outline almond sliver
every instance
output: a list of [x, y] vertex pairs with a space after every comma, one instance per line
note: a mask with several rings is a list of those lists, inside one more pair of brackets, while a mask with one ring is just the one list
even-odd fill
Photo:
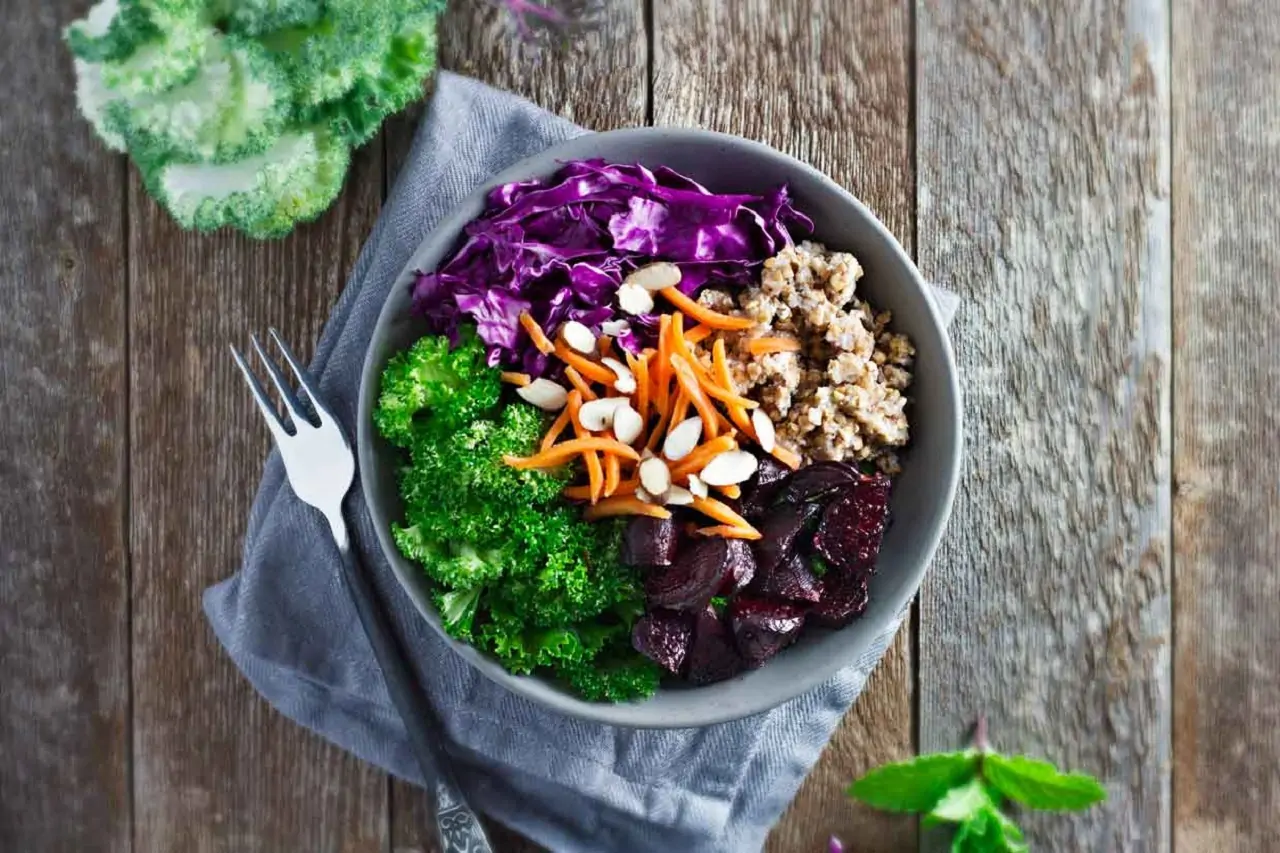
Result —
[[[612, 424], [615, 436], [619, 441], [625, 444], [631, 444], [638, 438], [643, 430], [644, 424], [643, 419], [627, 402], [615, 409], [613, 416]], [[609, 398], [613, 399], [623, 399], [621, 398]]]
[[566, 343], [576, 351], [589, 355], [595, 354], [597, 343], [595, 335], [581, 322], [574, 320], [570, 320], [561, 327], [561, 332]]
[[691, 494], [696, 497], [705, 498], [709, 496], [709, 487], [695, 474], [690, 474], [688, 478], [688, 488]]
[[623, 284], [637, 286], [647, 291], [654, 292], [678, 285], [682, 278], [681, 270], [675, 264], [668, 262], [659, 262], [649, 264], [634, 271], [625, 278]]
[[773, 423], [767, 414], [761, 409], [754, 409], [751, 416], [751, 423], [755, 430], [757, 440], [761, 448], [767, 453], [772, 453], [776, 444], [776, 431]]
[[567, 401], [567, 389], [560, 385], [544, 378], [537, 378], [528, 384], [516, 389], [517, 395], [527, 402], [541, 409], [548, 411], [558, 411], [564, 407]]
[[725, 451], [712, 458], [699, 474], [700, 479], [706, 484], [712, 486], [727, 486], [745, 482], [754, 474], [758, 466], [755, 456], [748, 452], [740, 450]]
[[602, 431], [609, 428], [613, 421], [617, 410], [620, 406], [628, 404], [626, 398], [617, 397], [613, 398], [601, 398], [584, 403], [579, 412], [579, 421], [585, 429], [594, 432]]
[[625, 312], [632, 315], [650, 314], [654, 308], [654, 299], [651, 292], [637, 285], [624, 283], [617, 290], [618, 303], [621, 309]]
[[644, 489], [653, 496], [664, 495], [671, 486], [670, 470], [664, 461], [658, 457], [640, 462], [639, 469], [639, 478]]
[[703, 427], [702, 417], [693, 417], [682, 421], [669, 430], [663, 444], [663, 455], [670, 461], [678, 461], [688, 455], [698, 444], [702, 435]]
[[683, 506], [692, 504], [694, 499], [693, 493], [689, 490], [677, 485], [671, 485], [668, 490], [665, 496], [665, 503], [668, 505]]
[[626, 394], [634, 393], [636, 389], [636, 381], [631, 369], [617, 359], [610, 357], [603, 357], [600, 362], [614, 372], [616, 379], [614, 387], [618, 392]]

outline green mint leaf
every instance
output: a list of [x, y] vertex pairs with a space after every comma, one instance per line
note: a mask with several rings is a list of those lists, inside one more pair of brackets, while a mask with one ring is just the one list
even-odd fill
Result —
[[1031, 808], [1055, 810], [1068, 810], [1083, 809], [1106, 799], [1106, 791], [1096, 779], [1086, 774], [1059, 772], [1052, 764], [1019, 756], [1008, 756], [992, 753], [984, 757], [982, 772], [987, 781], [1003, 795]]
[[848, 795], [878, 809], [902, 812], [929, 812], [951, 789], [964, 785], [976, 776], [979, 757], [977, 752], [970, 750], [962, 752], [927, 755], [906, 761], [888, 764], [872, 770], [854, 782], [847, 791]]
[[994, 805], [989, 805], [974, 814], [969, 820], [958, 827], [952, 842], [952, 853], [1026, 853], [1029, 849], [1019, 828]]
[[931, 823], [939, 822], [964, 823], [971, 821], [979, 814], [996, 805], [988, 793], [985, 784], [975, 776], [965, 784], [951, 789], [942, 797], [928, 814], [926, 819]]

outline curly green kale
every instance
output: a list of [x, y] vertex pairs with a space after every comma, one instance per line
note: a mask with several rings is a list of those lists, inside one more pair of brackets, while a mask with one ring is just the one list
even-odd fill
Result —
[[341, 189], [353, 148], [371, 139], [386, 118], [422, 96], [424, 79], [435, 69], [435, 22], [446, 0], [393, 0], [371, 3], [361, 0], [102, 0], [66, 30], [66, 40], [75, 58], [78, 98], [82, 112], [109, 147], [129, 153], [150, 191], [184, 227], [208, 230], [230, 225], [258, 238], [279, 236], [325, 211]]
[[[630, 629], [644, 608], [640, 578], [620, 561], [621, 522], [588, 523], [560, 498], [568, 470], [520, 470], [504, 464], [503, 456], [535, 453], [549, 420], [543, 412], [520, 401], [501, 405], [498, 371], [487, 366], [484, 344], [468, 328], [453, 348], [444, 337], [425, 337], [392, 359], [384, 370], [374, 422], [385, 439], [407, 450], [407, 463], [399, 473], [405, 523], [393, 525], [392, 534], [402, 554], [420, 564], [435, 584], [435, 602], [447, 632], [492, 654], [511, 672], [525, 674], [541, 670], [561, 679], [589, 698], [620, 702], [648, 695], [656, 688], [656, 674], [630, 646]], [[595, 659], [608, 656], [609, 665], [597, 668]]]

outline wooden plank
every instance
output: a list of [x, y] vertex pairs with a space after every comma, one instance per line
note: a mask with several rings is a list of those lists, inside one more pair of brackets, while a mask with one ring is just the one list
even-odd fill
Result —
[[[654, 124], [694, 125], [756, 138], [814, 165], [850, 189], [873, 208], [910, 251], [913, 237], [913, 153], [910, 120], [910, 9], [907, 3], [875, 0], [655, 0], [653, 16], [655, 31]], [[898, 851], [914, 846], [915, 830], [911, 824], [855, 808], [842, 795], [849, 780], [875, 764], [908, 756], [913, 747], [911, 633], [902, 630], [855, 707], [834, 735], [824, 755], [772, 835], [769, 851], [823, 850], [827, 836], [835, 831], [859, 851]]]
[[925, 276], [958, 289], [966, 300], [952, 328], [966, 397], [966, 471], [948, 537], [922, 596], [919, 665], [921, 750], [956, 747], [977, 715], [987, 713], [996, 747], [1027, 752], [1100, 775], [1111, 793], [1107, 804], [1081, 814], [1025, 816], [1031, 847], [1044, 850], [1168, 850], [1170, 697], [1169, 436], [1170, 342], [1168, 16], [1163, 0], [1102, 0], [1013, 5], [984, 0], [959, 5], [929, 0], [918, 6], [917, 146], [920, 259]]
[[[524, 96], [548, 110], [595, 130], [644, 124], [648, 89], [642, 0], [616, 0], [607, 5], [607, 17], [600, 28], [571, 45], [538, 48], [518, 41], [511, 32], [509, 20], [496, 3], [453, 3], [441, 26], [441, 66]], [[419, 788], [392, 779], [391, 798], [391, 845], [395, 853], [435, 853], [437, 849], [430, 800]], [[389, 123], [387, 134], [387, 171], [392, 180], [406, 157], [421, 107]], [[492, 844], [499, 853], [535, 853], [543, 848], [492, 821], [486, 821]]]
[[124, 524], [126, 432], [124, 190], [122, 163], [99, 144], [75, 107], [70, 58], [61, 43], [60, 27], [80, 11], [80, 3], [22, 4], [8, 11], [0, 42], [0, 162], [0, 302], [0, 556], [0, 848], [17, 851], [128, 850], [130, 835], [128, 723], [128, 569]]
[[1280, 19], [1273, 8], [1204, 0], [1179, 0], [1174, 5], [1174, 136], [1173, 148], [1175, 376], [1173, 417], [1176, 616], [1174, 751], [1174, 842], [1179, 853], [1278, 850], [1280, 845], [1280, 627], [1275, 604], [1280, 601], [1280, 498], [1280, 426], [1273, 403], [1280, 394], [1280, 317], [1273, 304], [1274, 283], [1280, 279], [1280, 229], [1270, 211], [1280, 176], [1280, 111], [1274, 95], [1280, 83]]
[[247, 344], [249, 334], [275, 324], [303, 356], [308, 356], [381, 206], [382, 146], [377, 142], [358, 154], [343, 195], [321, 220], [280, 241], [260, 242], [227, 233], [201, 235], [181, 232], [132, 177], [130, 209], [132, 418], [131, 423], [133, 590], [134, 737], [137, 853], [327, 851], [374, 853], [385, 849], [386, 776], [273, 712], [240, 675], [218, 645], [201, 612], [201, 590], [238, 569], [247, 514], [269, 444], [267, 432], [227, 354], [227, 343]]

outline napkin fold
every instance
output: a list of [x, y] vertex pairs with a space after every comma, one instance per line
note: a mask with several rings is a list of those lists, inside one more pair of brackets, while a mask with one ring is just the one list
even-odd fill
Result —
[[[672, 731], [632, 730], [570, 719], [514, 695], [478, 674], [435, 635], [403, 592], [379, 549], [367, 508], [357, 493], [348, 503], [353, 539], [441, 718], [462, 786], [473, 805], [554, 851], [684, 851], [694, 853], [757, 851], [893, 637], [902, 616], [855, 662], [827, 683], [767, 713], [727, 724]], [[240, 573], [205, 591], [204, 608], [216, 635], [245, 676], [280, 712], [354, 754], [409, 781], [424, 783], [339, 576], [339, 558], [321, 517], [291, 494], [278, 453], [271, 453], [251, 512]], [[311, 369], [325, 399], [353, 436], [359, 379], [368, 342], [389, 288], [424, 236], [474, 188], [513, 163], [585, 131], [512, 95], [456, 75], [441, 73], [407, 161], [319, 342]], [[954, 312], [955, 296], [937, 291], [945, 316]]]

